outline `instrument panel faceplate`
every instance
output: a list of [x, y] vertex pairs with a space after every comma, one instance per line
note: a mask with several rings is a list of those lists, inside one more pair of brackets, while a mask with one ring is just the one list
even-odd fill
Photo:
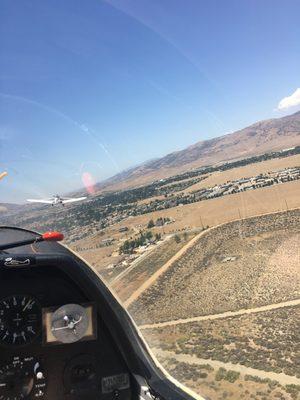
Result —
[[[6, 400], [7, 394], [10, 399], [20, 400], [25, 399], [32, 400], [36, 398], [56, 400], [73, 400], [80, 399], [91, 400], [111, 397], [114, 391], [118, 392], [120, 400], [130, 399], [130, 375], [127, 367], [106, 325], [102, 319], [99, 305], [94, 299], [83, 292], [80, 286], [60, 269], [52, 265], [22, 269], [0, 269], [0, 301], [10, 298], [9, 308], [15, 324], [30, 326], [27, 321], [33, 321], [28, 316], [28, 311], [34, 311], [36, 315], [36, 334], [21, 345], [9, 344], [1, 341], [2, 332], [0, 329], [0, 369], [7, 371], [5, 380], [0, 388], [0, 399]], [[26, 359], [34, 359], [34, 364], [22, 362]], [[42, 368], [35, 374], [34, 365], [38, 365]], [[13, 390], [13, 398], [7, 386], [17, 388]], [[68, 332], [61, 336], [58, 332]], [[10, 302], [18, 304], [12, 307]], [[14, 360], [22, 361], [14, 364]]]

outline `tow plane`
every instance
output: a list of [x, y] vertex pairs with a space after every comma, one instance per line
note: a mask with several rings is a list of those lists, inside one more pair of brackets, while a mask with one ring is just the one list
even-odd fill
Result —
[[46, 199], [27, 199], [28, 202], [33, 203], [39, 203], [53, 205], [51, 206], [58, 205], [63, 205], [80, 201], [84, 200], [88, 197], [82, 197], [74, 198], [64, 197], [57, 195], [55, 195], [50, 198]]

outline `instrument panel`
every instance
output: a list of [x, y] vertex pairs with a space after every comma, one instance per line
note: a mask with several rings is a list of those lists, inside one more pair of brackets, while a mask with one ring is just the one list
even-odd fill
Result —
[[42, 331], [42, 345], [54, 344], [73, 343], [82, 340], [96, 340], [96, 313], [94, 304], [90, 303], [81, 305], [77, 304], [67, 304], [60, 307], [42, 308], [37, 299], [30, 295], [21, 295], [19, 294], [10, 296], [0, 300], [0, 345], [13, 346], [24, 346], [33, 342], [39, 335]]
[[52, 266], [44, 266], [25, 269], [19, 271], [7, 270], [0, 271], [0, 400], [23, 400], [44, 399], [58, 400], [131, 399], [131, 380], [129, 371], [108, 330], [101, 317], [101, 306], [83, 292], [80, 287], [60, 270]]

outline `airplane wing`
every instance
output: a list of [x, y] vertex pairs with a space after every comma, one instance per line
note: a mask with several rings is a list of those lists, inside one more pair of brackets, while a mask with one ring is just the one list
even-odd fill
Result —
[[63, 204], [66, 204], [74, 202], [81, 201], [87, 198], [88, 197], [78, 197], [80, 198], [76, 198], [64, 199], [62, 200]]
[[35, 203], [51, 204], [53, 203], [53, 201], [48, 199], [49, 200], [39, 199], [27, 199], [28, 202]]

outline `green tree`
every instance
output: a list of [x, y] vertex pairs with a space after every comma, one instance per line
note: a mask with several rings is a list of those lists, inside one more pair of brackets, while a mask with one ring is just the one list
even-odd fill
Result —
[[152, 228], [156, 225], [154, 225], [154, 221], [151, 219], [148, 223], [147, 228]]
[[151, 231], [147, 231], [145, 236], [146, 238], [146, 239], [150, 240], [153, 236], [152, 232]]
[[181, 240], [180, 236], [176, 234], [174, 238], [176, 243], [180, 243], [181, 241]]
[[160, 233], [156, 233], [155, 236], [155, 240], [158, 241], [161, 239], [161, 234]]

